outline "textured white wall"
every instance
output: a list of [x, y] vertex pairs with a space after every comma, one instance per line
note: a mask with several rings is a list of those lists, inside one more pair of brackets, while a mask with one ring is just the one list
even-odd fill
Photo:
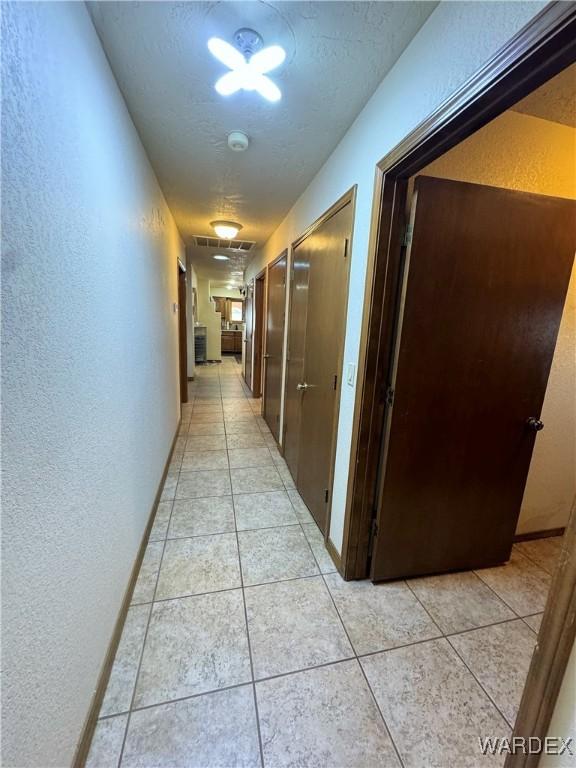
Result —
[[[522, 27], [545, 6], [546, 2], [441, 2], [403, 53], [325, 164], [247, 269], [248, 280], [293, 242], [302, 232], [354, 184], [358, 185], [354, 228], [344, 365], [358, 362], [370, 225], [376, 164], [414, 128], [478, 69]], [[341, 552], [354, 407], [355, 388], [344, 384], [341, 394], [330, 537], [336, 549]]]
[[180, 238], [110, 70], [84, 3], [2, 3], [2, 77], [3, 461], [3, 766], [64, 766], [70, 764], [178, 422], [177, 319], [171, 304], [177, 300], [177, 256], [184, 256]]
[[[512, 111], [507, 111], [423, 170], [422, 174], [572, 199], [576, 199], [576, 130], [564, 125]], [[572, 276], [564, 309], [541, 416], [546, 428], [537, 435], [517, 528], [519, 534], [566, 526], [576, 491], [576, 269]]]

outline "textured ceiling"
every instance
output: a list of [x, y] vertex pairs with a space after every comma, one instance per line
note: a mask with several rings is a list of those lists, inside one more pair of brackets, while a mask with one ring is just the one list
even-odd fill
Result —
[[534, 116], [576, 128], [576, 65], [571, 65], [515, 105], [512, 110]]
[[[211, 234], [209, 222], [217, 218], [233, 219], [245, 225], [239, 236], [262, 245], [330, 154], [392, 65], [436, 6], [433, 2], [100, 2], [88, 4], [100, 38], [185, 242], [194, 234]], [[226, 69], [208, 53], [206, 42], [213, 34], [231, 41], [234, 32], [241, 26], [252, 26], [263, 36], [265, 44], [278, 43], [287, 49], [287, 60], [272, 76], [284, 93], [281, 102], [271, 105], [254, 93], [241, 92], [224, 99], [214, 91], [214, 82]], [[231, 130], [244, 130], [252, 140], [248, 151], [236, 154], [227, 148], [226, 137]], [[214, 266], [223, 275], [231, 265], [217, 266], [206, 249], [189, 249], [200, 272]]]

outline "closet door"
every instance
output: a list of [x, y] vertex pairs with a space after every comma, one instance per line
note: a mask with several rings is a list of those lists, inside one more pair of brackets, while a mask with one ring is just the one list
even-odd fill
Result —
[[349, 253], [353, 213], [352, 202], [346, 202], [319, 224], [293, 251], [288, 371], [286, 389], [286, 412], [285, 456], [297, 488], [321, 530], [326, 533], [331, 501], [332, 480], [341, 380], [342, 356], [344, 343], [348, 293]]

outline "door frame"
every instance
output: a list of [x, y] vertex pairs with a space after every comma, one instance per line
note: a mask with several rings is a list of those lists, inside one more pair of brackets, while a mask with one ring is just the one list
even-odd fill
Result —
[[[465, 139], [576, 60], [576, 3], [551, 2], [499, 50], [495, 55], [384, 157], [377, 165], [373, 200], [355, 405], [340, 572], [347, 579], [365, 578], [368, 574], [372, 527], [376, 508], [378, 479], [382, 442], [385, 430], [385, 400], [396, 332], [399, 281], [404, 237], [408, 180], [440, 156]], [[576, 513], [574, 509], [563, 542], [564, 553], [551, 587], [537, 647], [528, 676], [513, 736], [545, 737], [576, 632], [576, 573], [575, 554], [570, 555], [565, 547], [576, 544]], [[540, 756], [517, 754], [507, 756], [505, 768], [534, 768]], [[385, 377], [377, 375], [383, 369], [389, 371]]]
[[[266, 399], [266, 377], [268, 353], [268, 315], [270, 287], [270, 279], [269, 274], [271, 269], [284, 258], [286, 259], [286, 294], [284, 298], [284, 322], [281, 361], [280, 405], [280, 415], [282, 415], [282, 402], [285, 383], [286, 339], [287, 317], [286, 315], [287, 303], [286, 295], [289, 294], [289, 270], [290, 266], [289, 261], [289, 249], [285, 248], [273, 261], [266, 265], [265, 310], [263, 320], [263, 353], [262, 357], [263, 361], [262, 370], [262, 415], [264, 418]], [[277, 445], [280, 449], [280, 442], [276, 440]]]
[[[178, 308], [178, 329], [179, 363], [180, 400], [183, 404], [188, 402], [188, 361], [187, 338], [187, 286], [186, 267], [179, 258], [177, 264]], [[183, 290], [182, 287], [182, 279], [183, 281]]]
[[284, 357], [286, 362], [283, 381], [284, 395], [282, 402], [282, 454], [284, 454], [286, 423], [286, 387], [288, 379], [289, 349], [292, 301], [292, 288], [294, 264], [294, 250], [310, 235], [348, 204], [352, 205], [352, 226], [347, 247], [346, 304], [343, 314], [341, 333], [342, 341], [338, 361], [339, 378], [337, 384], [331, 441], [331, 452], [329, 482], [329, 499], [324, 536], [325, 544], [334, 562], [340, 567], [340, 555], [329, 537], [333, 496], [333, 487], [337, 441], [337, 432], [339, 422], [345, 340], [349, 295], [349, 287], [357, 191], [357, 184], [348, 190], [334, 203], [299, 236], [292, 243], [289, 250], [289, 262], [287, 266], [289, 271], [287, 288], [288, 294], [286, 325], [286, 340]]
[[254, 277], [253, 312], [252, 355], [252, 381], [251, 385], [252, 395], [256, 399], [262, 397], [263, 379], [263, 363], [265, 351], [265, 341], [264, 324], [266, 313], [267, 273], [267, 268], [265, 267]]

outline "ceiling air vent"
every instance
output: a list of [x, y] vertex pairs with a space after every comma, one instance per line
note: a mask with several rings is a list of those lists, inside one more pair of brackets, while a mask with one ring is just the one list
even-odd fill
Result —
[[193, 236], [194, 244], [199, 247], [206, 247], [220, 249], [228, 249], [239, 250], [245, 252], [249, 252], [256, 243], [252, 241], [230, 240], [206, 236], [197, 236]]

